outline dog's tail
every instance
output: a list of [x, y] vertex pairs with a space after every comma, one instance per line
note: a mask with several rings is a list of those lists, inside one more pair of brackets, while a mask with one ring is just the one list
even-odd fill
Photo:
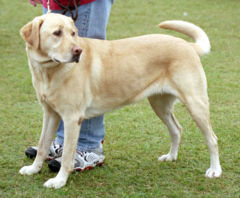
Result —
[[165, 21], [159, 24], [160, 29], [161, 28], [174, 30], [181, 33], [185, 34], [189, 36], [195, 40], [195, 43], [191, 43], [191, 44], [200, 56], [203, 55], [208, 54], [210, 51], [211, 45], [210, 47], [210, 42], [206, 33], [199, 27], [191, 23], [179, 20], [168, 20], [170, 21]]

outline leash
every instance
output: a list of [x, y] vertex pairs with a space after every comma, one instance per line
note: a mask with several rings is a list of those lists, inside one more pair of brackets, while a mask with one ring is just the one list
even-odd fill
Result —
[[[61, 4], [59, 0], [54, 0], [55, 3], [58, 4], [59, 7], [64, 11], [61, 13], [65, 15], [67, 11], [68, 12], [70, 13], [73, 20], [76, 21], [78, 17], [78, 10], [77, 12], [78, 7], [80, 4], [80, 0], [77, 0], [77, 3], [76, 0], [69, 0], [68, 4], [69, 5], [65, 6], [62, 4]], [[73, 1], [73, 5], [75, 6], [71, 6], [71, 5]], [[75, 16], [73, 12], [73, 11], [75, 10]]]
[[[65, 12], [70, 12], [71, 16], [74, 21], [76, 21], [78, 17], [78, 10], [77, 12], [78, 7], [80, 4], [80, 0], [78, 0], [76, 3], [76, 0], [69, 0], [68, 4], [69, 5], [65, 6], [62, 4], [61, 4], [59, 0], [54, 0], [55, 3], [58, 4], [59, 7], [63, 10], [62, 14], [64, 15], [67, 13]], [[47, 13], [51, 13], [50, 4], [50, 0], [47, 0]], [[71, 7], [71, 4], [73, 1], [74, 7]], [[73, 12], [73, 11], [75, 10], [75, 16]]]
[[50, 4], [50, 0], [48, 0], [47, 3], [47, 13], [51, 13]]

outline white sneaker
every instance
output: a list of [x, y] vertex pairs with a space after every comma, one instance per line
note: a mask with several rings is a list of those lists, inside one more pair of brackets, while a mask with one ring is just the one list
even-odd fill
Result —
[[[49, 151], [49, 154], [47, 159], [49, 160], [60, 157], [61, 156], [62, 156], [63, 147], [62, 145], [57, 143], [54, 140], [51, 144]], [[25, 152], [26, 156], [30, 158], [35, 158], [37, 154], [37, 151], [38, 147], [34, 146], [27, 148]]]
[[[89, 170], [97, 166], [100, 166], [104, 164], [105, 157], [103, 154], [103, 152], [96, 152], [97, 150], [101, 150], [99, 149], [94, 149], [96, 150], [83, 152], [77, 151], [74, 158], [74, 170], [79, 171]], [[59, 157], [54, 159], [49, 162], [48, 167], [54, 172], [58, 172], [60, 169], [61, 165], [61, 161], [62, 157]]]

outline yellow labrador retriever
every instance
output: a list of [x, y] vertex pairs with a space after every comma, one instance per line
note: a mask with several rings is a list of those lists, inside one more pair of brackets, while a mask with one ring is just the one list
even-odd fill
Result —
[[210, 49], [209, 39], [204, 31], [198, 27], [190, 23], [182, 21], [166, 21], [160, 24], [161, 28], [171, 29], [186, 34], [194, 39], [196, 43], [190, 43], [182, 39], [167, 35], [156, 34], [111, 41], [82, 38], [78, 37], [77, 30], [71, 18], [57, 14], [47, 14], [36, 18], [21, 28], [21, 34], [26, 43], [26, 48], [29, 66], [32, 74], [33, 85], [36, 91], [38, 99], [44, 111], [42, 132], [38, 146], [38, 152], [35, 160], [32, 165], [21, 168], [20, 175], [31, 175], [39, 172], [47, 156], [50, 145], [54, 137], [60, 119], [63, 119], [65, 127], [65, 135], [61, 169], [55, 178], [50, 179], [43, 185], [46, 187], [59, 188], [65, 185], [69, 174], [73, 169], [73, 160], [82, 120], [103, 114], [114, 109], [136, 102], [147, 97], [156, 115], [167, 125], [172, 141], [171, 148], [168, 154], [159, 157], [159, 161], [172, 161], [177, 159], [181, 128], [173, 113], [173, 105], [177, 98], [185, 105], [205, 137], [210, 153], [210, 167], [206, 172], [206, 177], [212, 178], [220, 176], [222, 172], [219, 159], [217, 140], [210, 123], [209, 106], [206, 77], [200, 61], [199, 56], [208, 53]]

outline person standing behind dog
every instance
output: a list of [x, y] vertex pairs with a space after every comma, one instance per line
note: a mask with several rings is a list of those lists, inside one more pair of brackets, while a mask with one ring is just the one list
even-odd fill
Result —
[[[50, 8], [51, 12], [56, 13], [64, 14], [64, 15], [72, 17], [75, 22], [75, 24], [78, 29], [78, 33], [80, 37], [86, 37], [100, 39], [106, 39], [106, 29], [111, 8], [113, 0], [49, 0]], [[83, 121], [81, 126], [80, 135], [78, 141], [77, 150], [74, 161], [74, 170], [82, 170], [89, 169], [96, 166], [104, 163], [105, 156], [103, 154], [103, 149], [102, 145], [105, 133], [104, 115]], [[63, 148], [64, 136], [64, 124], [62, 120], [56, 133], [56, 139], [52, 142], [49, 153], [49, 159], [52, 159], [49, 163], [49, 168], [53, 171], [58, 171], [61, 166], [61, 157]], [[46, 14], [48, 10], [47, 9], [47, 0], [29, 0], [32, 5], [35, 6], [38, 4], [42, 4], [43, 8], [43, 13]], [[37, 147], [32, 147], [27, 148], [25, 153], [28, 157], [32, 158], [36, 157], [37, 151]]]

